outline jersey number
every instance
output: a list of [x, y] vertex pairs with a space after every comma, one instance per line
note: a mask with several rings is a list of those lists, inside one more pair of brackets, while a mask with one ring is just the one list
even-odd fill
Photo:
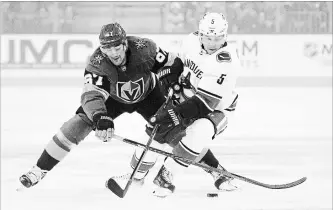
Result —
[[[99, 86], [103, 85], [102, 84], [103, 77], [99, 76], [95, 74], [86, 74], [85, 77], [85, 83], [87, 83], [94, 84], [95, 82], [95, 85]], [[96, 80], [95, 78], [97, 78], [97, 82]]]
[[223, 74], [218, 78], [217, 83], [221, 85], [223, 82], [225, 78], [226, 74]]

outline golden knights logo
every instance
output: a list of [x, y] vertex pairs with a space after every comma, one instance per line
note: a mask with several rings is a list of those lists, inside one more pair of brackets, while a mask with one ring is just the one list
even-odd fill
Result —
[[131, 103], [135, 102], [140, 99], [144, 92], [144, 82], [143, 78], [134, 81], [131, 81], [131, 80], [127, 82], [117, 82], [117, 96], [122, 99], [128, 102], [132, 102]]

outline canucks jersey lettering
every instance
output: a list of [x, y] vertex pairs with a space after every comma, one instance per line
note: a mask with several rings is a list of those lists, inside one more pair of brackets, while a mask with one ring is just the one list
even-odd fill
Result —
[[206, 107], [212, 110], [223, 110], [229, 107], [236, 95], [235, 90], [234, 92], [237, 76], [237, 72], [240, 67], [237, 57], [235, 57], [234, 47], [226, 44], [220, 49], [211, 55], [201, 53], [202, 51], [202, 46], [196, 34], [190, 34], [184, 41], [181, 46], [181, 50], [179, 54], [184, 64], [184, 70], [182, 74], [181, 80], [180, 80], [184, 88], [184, 99], [191, 97], [195, 94], [206, 106]]
[[184, 66], [189, 68], [196, 76], [197, 78], [201, 79], [203, 74], [203, 71], [201, 71], [197, 64], [193, 62], [193, 61], [189, 59], [185, 59], [184, 64]]

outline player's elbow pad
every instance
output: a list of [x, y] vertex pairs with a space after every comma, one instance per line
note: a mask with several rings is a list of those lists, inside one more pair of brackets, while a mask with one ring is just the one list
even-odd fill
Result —
[[188, 119], [198, 118], [203, 117], [210, 113], [211, 111], [211, 110], [207, 108], [207, 107], [200, 99], [195, 96], [194, 96], [189, 99], [185, 101], [177, 106], [176, 110], [183, 118]]
[[81, 105], [84, 111], [90, 120], [92, 120], [92, 116], [96, 113], [101, 112], [107, 112], [106, 106], [105, 105], [103, 96], [98, 95], [94, 95], [84, 94], [81, 97]]
[[184, 70], [184, 66], [182, 60], [178, 57], [176, 57], [173, 64], [171, 65], [171, 69], [172, 73], [176, 74], [179, 77], [183, 71]]

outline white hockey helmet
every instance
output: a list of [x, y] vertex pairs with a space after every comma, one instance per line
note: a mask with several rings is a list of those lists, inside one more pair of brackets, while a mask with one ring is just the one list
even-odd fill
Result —
[[225, 17], [220, 13], [206, 13], [200, 21], [199, 24], [199, 38], [200, 42], [203, 47], [203, 48], [207, 54], [212, 54], [224, 46], [225, 42], [227, 41], [227, 37], [228, 23]]
[[199, 23], [199, 31], [200, 35], [217, 36], [225, 35], [223, 36], [227, 37], [228, 23], [226, 19], [222, 13], [213, 13], [207, 12], [202, 18]]

